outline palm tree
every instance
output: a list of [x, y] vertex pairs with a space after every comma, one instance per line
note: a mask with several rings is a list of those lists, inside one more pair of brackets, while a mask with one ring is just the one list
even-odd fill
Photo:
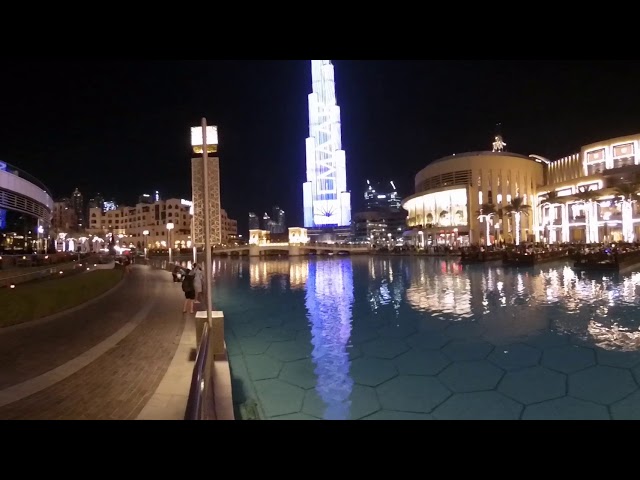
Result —
[[630, 182], [621, 184], [615, 187], [616, 195], [621, 204], [622, 214], [622, 227], [624, 240], [628, 242], [633, 242], [635, 236], [633, 224], [633, 209], [632, 205], [636, 198], [640, 189], [640, 183], [634, 182]]
[[573, 198], [579, 203], [583, 204], [586, 211], [585, 215], [586, 229], [586, 243], [594, 243], [598, 241], [598, 232], [593, 236], [591, 229], [593, 225], [597, 225], [597, 219], [594, 214], [593, 204], [601, 195], [598, 191], [590, 190], [583, 186], [578, 188], [580, 190], [571, 196]]
[[497, 212], [494, 204], [486, 203], [481, 205], [479, 211], [477, 212], [478, 218], [483, 222], [483, 218], [486, 226], [485, 239], [485, 245], [490, 246], [490, 218], [494, 216]]
[[510, 203], [505, 207], [505, 210], [508, 215], [513, 216], [515, 224], [515, 244], [518, 245], [520, 244], [520, 225], [521, 215], [523, 214], [528, 216], [531, 209], [531, 206], [524, 203], [524, 198], [519, 196], [512, 199]]
[[[548, 206], [553, 207], [557, 205], [561, 205], [561, 218], [564, 218], [564, 209], [566, 206], [566, 197], [561, 196], [555, 191], [549, 191], [547, 194], [543, 195], [543, 199], [540, 205], [541, 207]], [[547, 224], [548, 232], [548, 241], [550, 244], [551, 223]], [[569, 239], [563, 239], [563, 241], [567, 241]]]

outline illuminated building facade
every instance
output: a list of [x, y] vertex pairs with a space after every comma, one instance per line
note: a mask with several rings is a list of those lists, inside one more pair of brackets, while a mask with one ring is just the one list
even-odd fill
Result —
[[[413, 241], [419, 246], [435, 244], [492, 244], [499, 241], [518, 243], [517, 239], [550, 243], [571, 243], [633, 242], [640, 239], [640, 208], [637, 201], [640, 190], [640, 133], [585, 145], [577, 153], [553, 161], [537, 155], [524, 156], [502, 151], [468, 153], [455, 155], [437, 160], [418, 173], [415, 180], [416, 193], [403, 201], [403, 208], [408, 211], [408, 226], [412, 228]], [[520, 215], [506, 215], [515, 198], [520, 199]], [[485, 212], [480, 211], [485, 204], [491, 204], [492, 208]]]
[[330, 60], [312, 60], [312, 93], [308, 96], [309, 108], [309, 137], [306, 141], [306, 172], [307, 181], [303, 185], [304, 226], [308, 228], [325, 228], [350, 226], [351, 218], [351, 203], [350, 194], [347, 190], [346, 171], [346, 156], [342, 147], [341, 132], [340, 109], [336, 101], [334, 74], [334, 67]]
[[26, 172], [5, 162], [0, 161], [0, 253], [23, 253], [33, 251], [41, 251], [46, 249], [45, 241], [49, 233], [52, 212], [54, 203], [50, 192], [44, 184]]
[[[191, 223], [192, 217], [190, 213], [191, 201], [180, 199], [157, 200], [152, 203], [142, 202], [133, 207], [121, 206], [113, 210], [104, 211], [100, 208], [91, 208], [88, 234], [105, 238], [110, 234], [115, 235], [121, 243], [139, 248], [145, 248], [154, 249], [166, 249], [170, 240], [173, 248], [192, 248]], [[225, 210], [221, 209], [221, 222], [223, 239], [228, 243], [237, 239], [237, 221], [229, 218]], [[165, 226], [172, 222], [174, 226], [170, 233]], [[148, 235], [144, 235], [145, 231], [149, 231]]]
[[637, 194], [640, 189], [640, 133], [607, 140], [583, 146], [578, 153], [550, 162], [546, 166], [547, 186], [538, 190], [537, 211], [539, 220], [537, 233], [540, 240], [551, 243], [571, 242], [597, 243], [602, 242], [637, 241], [640, 237], [640, 211], [637, 200]]
[[[536, 214], [534, 207], [540, 185], [544, 185], [545, 175], [544, 161], [535, 158], [508, 152], [491, 151], [458, 154], [436, 160], [419, 172], [415, 178], [415, 194], [403, 200], [402, 206], [408, 212], [407, 225], [413, 229], [409, 237], [411, 242], [418, 247], [435, 246], [465, 246], [471, 244], [492, 244], [496, 242], [516, 243], [533, 240], [537, 231]], [[482, 204], [493, 204], [496, 213], [489, 216], [489, 224], [484, 216], [479, 214]], [[508, 207], [522, 203], [517, 215], [506, 215]]]

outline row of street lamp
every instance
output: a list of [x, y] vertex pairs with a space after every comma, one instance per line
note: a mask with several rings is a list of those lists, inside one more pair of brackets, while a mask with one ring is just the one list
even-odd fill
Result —
[[[166, 226], [167, 232], [167, 243], [169, 251], [169, 263], [173, 262], [172, 261], [172, 257], [171, 234], [171, 230], [173, 230], [175, 226], [173, 222], [169, 222]], [[144, 252], [145, 258], [148, 258], [147, 239], [148, 235], [150, 234], [149, 230], [143, 230], [144, 242]]]

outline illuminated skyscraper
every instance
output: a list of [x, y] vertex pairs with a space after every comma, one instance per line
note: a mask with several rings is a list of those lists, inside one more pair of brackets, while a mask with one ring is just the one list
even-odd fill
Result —
[[346, 155], [342, 149], [340, 111], [336, 101], [334, 74], [334, 67], [330, 60], [312, 60], [312, 92], [309, 96], [309, 127], [310, 135], [306, 142], [307, 182], [303, 183], [304, 225], [308, 228], [316, 228], [349, 226], [351, 221], [351, 209], [350, 194], [347, 190], [346, 173]]

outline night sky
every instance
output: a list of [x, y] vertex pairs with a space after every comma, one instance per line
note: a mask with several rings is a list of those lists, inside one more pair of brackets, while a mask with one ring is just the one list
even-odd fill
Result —
[[[199, 125], [202, 115], [219, 128], [223, 208], [246, 230], [248, 212], [264, 213], [276, 204], [286, 211], [289, 225], [302, 225], [302, 186], [305, 169], [304, 141], [308, 134], [307, 97], [311, 90], [310, 60], [255, 61], [154, 61], [5, 61], [0, 86], [0, 159], [28, 171], [49, 186], [56, 198], [68, 196], [77, 186], [88, 198], [98, 191], [123, 203], [134, 204], [138, 195], [159, 190], [163, 197], [190, 198], [190, 126]], [[456, 152], [489, 150], [498, 122], [509, 152], [537, 154], [553, 159], [577, 152], [582, 145], [640, 131], [640, 62], [618, 61], [377, 61], [335, 60], [338, 103], [342, 110], [343, 145], [347, 155], [348, 181], [355, 209], [360, 203], [366, 179], [396, 182], [402, 197], [413, 193], [413, 176], [430, 161]]]

